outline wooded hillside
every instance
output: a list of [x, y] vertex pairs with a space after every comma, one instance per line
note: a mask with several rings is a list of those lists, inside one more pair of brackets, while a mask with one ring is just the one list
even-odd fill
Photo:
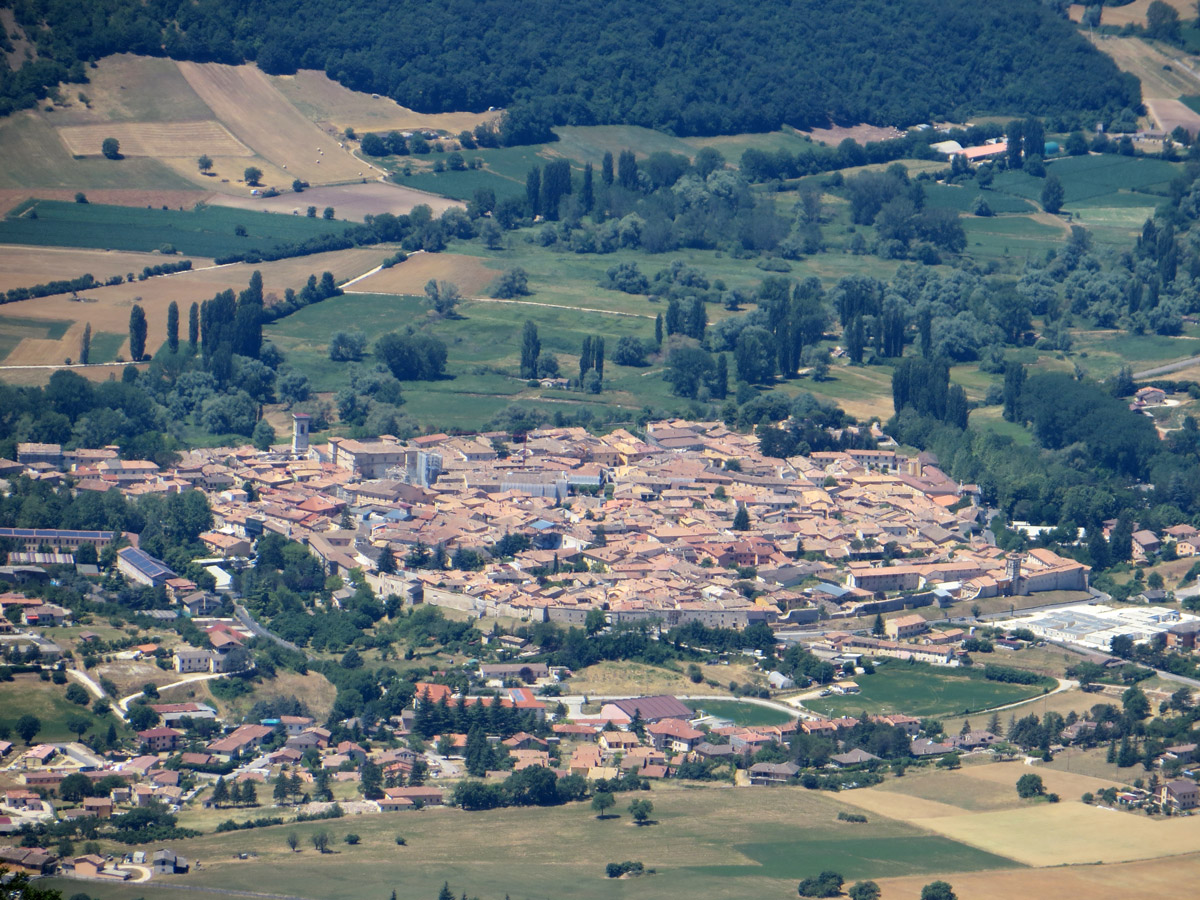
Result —
[[398, 0], [101, 0], [13, 0], [17, 20], [36, 43], [40, 61], [25, 74], [0, 72], [0, 114], [30, 105], [59, 78], [80, 74], [78, 63], [121, 51], [232, 64], [252, 59], [273, 75], [320, 68], [350, 88], [384, 94], [420, 112], [517, 107], [535, 134], [554, 124], [634, 123], [682, 135], [769, 131], [785, 123], [799, 127], [863, 122], [902, 125], [990, 112], [1047, 115], [1087, 112], [1104, 119], [1140, 102], [1139, 84], [1086, 42], [1065, 18], [1036, 0], [854, 0], [763, 0], [750, 6], [714, 0], [663, 0], [655, 5], [623, 0], [599, 4], [585, 0], [449, 0], [439, 3]]

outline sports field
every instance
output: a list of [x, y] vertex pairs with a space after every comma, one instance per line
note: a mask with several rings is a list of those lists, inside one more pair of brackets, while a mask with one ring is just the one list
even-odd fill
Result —
[[[203, 860], [201, 870], [174, 880], [178, 885], [219, 890], [262, 890], [265, 877], [272, 893], [324, 900], [388, 896], [393, 887], [404, 898], [433, 897], [446, 880], [453, 890], [487, 898], [576, 898], [594, 900], [635, 896], [649, 900], [697, 896], [716, 899], [794, 895], [796, 881], [830, 867], [852, 879], [909, 873], [955, 872], [1012, 867], [1011, 861], [879, 816], [864, 826], [838, 822], [836, 813], [850, 808], [831, 796], [797, 789], [681, 788], [666, 784], [644, 796], [654, 803], [652, 827], [632, 826], [623, 794], [615, 810], [621, 817], [598, 822], [587, 803], [548, 809], [514, 809], [480, 813], [435, 809], [214, 836], [173, 844], [180, 853]], [[632, 882], [606, 879], [603, 866], [620, 860], [640, 860], [657, 873]], [[92, 896], [103, 898], [160, 897], [153, 884], [122, 887], [87, 885]], [[321, 827], [333, 834], [336, 853], [319, 857], [308, 845], [307, 836]], [[294, 829], [308, 849], [292, 855], [283, 840]], [[362, 836], [360, 845], [348, 848], [340, 840], [350, 830]], [[237, 849], [259, 854], [248, 862], [231, 859]], [[396, 834], [404, 834], [408, 846], [396, 847]]]
[[1040, 695], [1042, 687], [1001, 683], [983, 680], [982, 671], [968, 674], [968, 670], [941, 668], [892, 660], [877, 666], [875, 674], [856, 677], [861, 693], [803, 701], [806, 707], [825, 715], [857, 715], [862, 711], [873, 713], [894, 712], [920, 717], [960, 714], [999, 706]]

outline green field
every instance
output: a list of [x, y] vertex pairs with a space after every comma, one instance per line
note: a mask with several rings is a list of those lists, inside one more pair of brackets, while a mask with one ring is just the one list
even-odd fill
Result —
[[[299, 241], [324, 234], [339, 234], [347, 227], [344, 222], [217, 207], [202, 207], [189, 211], [153, 209], [41, 200], [21, 204], [0, 221], [0, 243], [140, 251], [153, 251], [169, 243], [180, 253], [193, 256], [216, 257], [253, 250], [265, 250], [283, 243]], [[244, 237], [234, 233], [239, 225], [247, 231]]]
[[[65, 699], [66, 685], [55, 685], [48, 681], [43, 683], [36, 674], [16, 675], [13, 681], [0, 683], [0, 720], [11, 729], [20, 716], [31, 714], [38, 718], [42, 726], [33, 743], [46, 742], [73, 741], [77, 737], [65, 727], [68, 717], [81, 716], [94, 721], [93, 730], [103, 735], [110, 722], [116, 724], [119, 732], [124, 732], [123, 722], [112, 714], [100, 720], [90, 712], [90, 705], [84, 708]], [[22, 748], [21, 738], [13, 734], [8, 738]]]
[[89, 363], [96, 364], [114, 362], [122, 346], [128, 339], [128, 334], [105, 332], [97, 332], [92, 335], [89, 356]]
[[687, 700], [687, 705], [698, 711], [702, 710], [706, 714], [728, 719], [739, 725], [752, 726], [782, 725], [796, 720], [796, 715], [767, 707], [735, 700]]
[[[91, 897], [158, 900], [172, 895], [169, 883], [203, 891], [260, 891], [318, 900], [386, 899], [393, 889], [404, 899], [434, 897], [445, 881], [455, 893], [485, 898], [611, 900], [636, 897], [646, 900], [699, 896], [716, 900], [794, 896], [797, 880], [832, 867], [851, 880], [901, 874], [948, 873], [1014, 867], [1012, 861], [874, 814], [866, 826], [838, 822], [837, 812], [851, 810], [831, 796], [796, 788], [759, 789], [691, 788], [664, 784], [646, 795], [654, 804], [654, 826], [633, 827], [622, 794], [614, 811], [621, 817], [597, 822], [587, 803], [547, 809], [513, 809], [479, 813], [437, 809], [211, 836], [172, 844], [175, 850], [203, 863], [198, 873], [144, 885], [86, 885]], [[605, 878], [606, 863], [638, 859], [657, 873], [630, 881]], [[308, 835], [323, 827], [333, 836], [336, 853], [318, 856], [308, 843]], [[283, 841], [291, 829], [301, 836], [303, 852], [292, 855]], [[350, 830], [360, 835], [363, 842], [351, 848], [340, 840]], [[231, 858], [238, 850], [259, 854], [245, 863]], [[406, 847], [395, 846], [397, 833], [406, 836]]]
[[984, 680], [982, 671], [957, 670], [897, 661], [889, 661], [878, 666], [874, 675], [859, 676], [856, 680], [862, 689], [859, 694], [828, 697], [804, 701], [807, 708], [829, 716], [888, 713], [900, 713], [920, 717], [951, 715], [983, 710], [1041, 695], [1042, 687], [1008, 684]]

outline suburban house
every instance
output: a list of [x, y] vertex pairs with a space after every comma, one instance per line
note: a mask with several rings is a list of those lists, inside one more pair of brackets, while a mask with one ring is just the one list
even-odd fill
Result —
[[658, 722], [652, 723], [645, 728], [645, 732], [654, 748], [660, 750], [670, 750], [674, 752], [687, 752], [691, 750], [705, 738], [705, 733], [692, 727], [685, 721], [677, 719], [664, 719]]
[[146, 745], [151, 752], [172, 752], [179, 746], [180, 740], [184, 737], [183, 733], [172, 728], [160, 726], [136, 733], [140, 742]]
[[909, 638], [922, 633], [928, 629], [928, 623], [922, 616], [913, 614], [885, 621], [885, 631], [888, 637], [894, 640]]
[[798, 766], [792, 763], [758, 763], [751, 766], [749, 772], [750, 780], [752, 785], [782, 785], [796, 777], [800, 770]]
[[1176, 811], [1182, 811], [1194, 809], [1200, 804], [1200, 789], [1195, 782], [1183, 780], [1174, 780], [1165, 783], [1160, 787], [1158, 797], [1159, 803], [1165, 808], [1170, 808]]
[[187, 873], [189, 869], [188, 862], [186, 858], [169, 849], [160, 849], [153, 854], [150, 867], [153, 875]]
[[260, 725], [247, 724], [239, 727], [232, 733], [209, 744], [207, 750], [212, 754], [229, 758], [259, 747], [268, 740], [275, 730], [271, 727]]
[[830, 765], [835, 768], [845, 768], [865, 764], [875, 760], [880, 760], [877, 756], [861, 749], [854, 749], [844, 753], [830, 756]]

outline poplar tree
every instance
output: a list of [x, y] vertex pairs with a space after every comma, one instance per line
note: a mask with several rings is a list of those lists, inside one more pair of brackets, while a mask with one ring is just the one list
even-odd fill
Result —
[[177, 302], [173, 301], [169, 304], [167, 316], [167, 339], [169, 348], [172, 353], [177, 352], [179, 347], [179, 311]]

